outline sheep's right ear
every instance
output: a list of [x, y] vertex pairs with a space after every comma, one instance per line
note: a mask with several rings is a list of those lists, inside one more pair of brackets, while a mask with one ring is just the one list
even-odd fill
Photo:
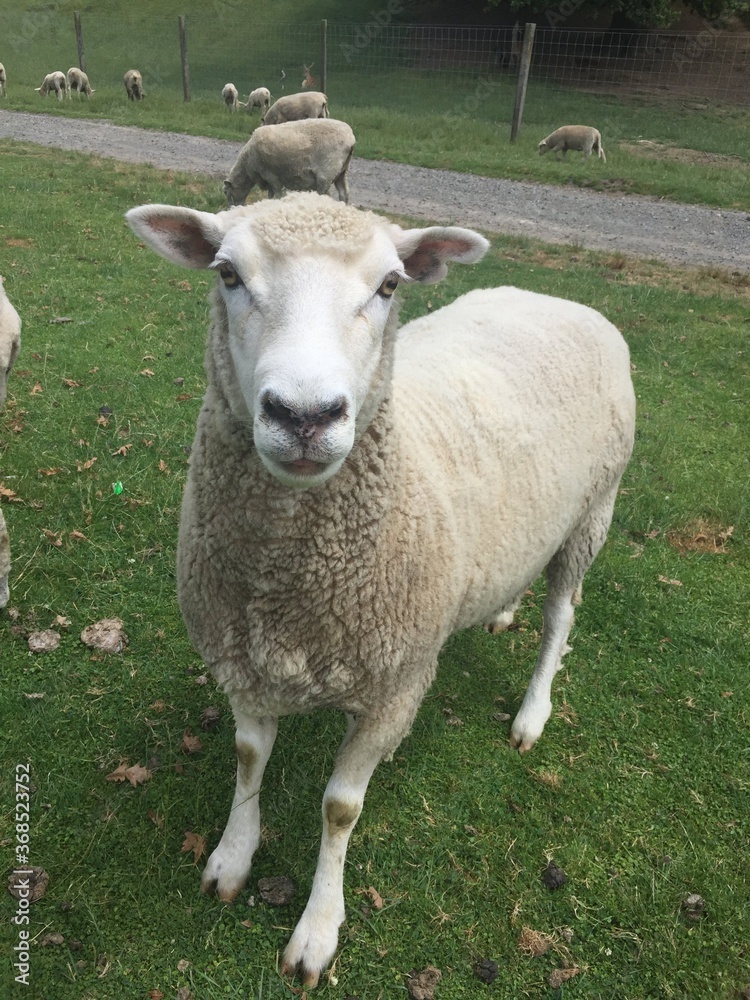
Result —
[[132, 209], [126, 213], [126, 219], [132, 230], [157, 253], [172, 262], [192, 268], [201, 269], [209, 268], [213, 263], [224, 236], [224, 232], [215, 215], [187, 208], [155, 204]]

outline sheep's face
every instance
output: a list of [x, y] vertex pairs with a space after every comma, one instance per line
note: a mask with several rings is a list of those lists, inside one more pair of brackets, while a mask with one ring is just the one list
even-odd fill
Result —
[[284, 485], [302, 489], [323, 484], [341, 468], [366, 420], [370, 419], [382, 365], [385, 332], [396, 287], [401, 280], [437, 281], [446, 273], [446, 260], [477, 261], [489, 247], [486, 239], [470, 231], [451, 227], [404, 231], [382, 219], [316, 194], [297, 194], [214, 215], [166, 206], [144, 206], [127, 213], [132, 229], [164, 257], [190, 266], [215, 268], [226, 321], [220, 330], [226, 332], [232, 379], [251, 418], [255, 446], [265, 468]]

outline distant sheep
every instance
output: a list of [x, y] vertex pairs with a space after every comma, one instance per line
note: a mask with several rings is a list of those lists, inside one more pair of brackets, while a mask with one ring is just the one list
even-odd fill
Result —
[[[212, 214], [183, 207], [149, 205], [129, 211], [127, 218], [138, 237], [169, 261], [216, 273], [206, 354], [207, 386], [184, 491], [177, 557], [179, 607], [198, 654], [229, 697], [236, 723], [236, 789], [225, 832], [206, 864], [201, 887], [228, 903], [244, 889], [261, 836], [260, 789], [281, 716], [335, 708], [348, 714], [348, 727], [323, 798], [321, 847], [310, 896], [280, 963], [282, 972], [313, 988], [335, 953], [345, 910], [343, 886], [347, 845], [363, 806], [367, 785], [379, 761], [393, 758], [435, 676], [439, 651], [452, 632], [471, 626], [508, 627], [525, 592], [546, 568], [542, 636], [536, 668], [510, 732], [510, 747], [530, 751], [552, 713], [552, 678], [561, 670], [584, 576], [606, 537], [621, 478], [633, 445], [635, 404], [627, 345], [613, 324], [587, 306], [516, 288], [476, 289], [398, 331], [394, 293], [400, 282], [436, 283], [453, 262], [477, 262], [490, 246], [481, 235], [459, 227], [404, 229], [382, 218], [309, 193]], [[465, 731], [466, 753], [481, 767], [498, 769]], [[425, 864], [441, 880], [440, 864], [435, 856]], [[308, 813], [303, 819], [305, 838], [316, 822]], [[601, 644], [619, 645], [616, 627]], [[591, 683], [606, 666], [594, 662]]]
[[229, 207], [242, 204], [252, 188], [257, 185], [267, 192], [269, 197], [281, 197], [285, 191], [313, 191], [325, 195], [333, 183], [341, 201], [348, 202], [349, 197], [347, 173], [356, 139], [349, 125], [333, 119], [309, 119], [282, 123], [271, 128], [258, 128], [244, 146], [224, 183], [224, 191]]
[[0, 96], [5, 97], [6, 93], [7, 78], [6, 71], [4, 65], [0, 62]]
[[556, 158], [559, 158], [558, 151], [564, 158], [568, 149], [583, 151], [583, 159], [586, 160], [591, 156], [592, 150], [596, 151], [599, 158], [606, 163], [606, 157], [602, 145], [600, 132], [593, 127], [568, 125], [559, 128], [539, 143], [538, 147], [540, 156], [551, 150], [555, 152]]
[[224, 85], [222, 92], [222, 99], [227, 110], [232, 112], [237, 111], [239, 104], [239, 95], [236, 87], [231, 82]]
[[48, 96], [49, 93], [54, 91], [59, 101], [62, 101], [64, 96], [68, 94], [68, 85], [66, 75], [61, 71], [55, 71], [45, 76], [41, 87], [34, 89], [42, 96]]
[[260, 87], [253, 90], [250, 94], [244, 106], [247, 112], [252, 112], [257, 106], [261, 111], [261, 115], [268, 110], [271, 104], [271, 95], [269, 89], [264, 87]]
[[[0, 277], [0, 407], [4, 404], [7, 390], [7, 378], [20, 350], [21, 319], [7, 297]], [[10, 542], [4, 517], [0, 509], [0, 608], [5, 607], [9, 598], [8, 578], [10, 570]]]
[[129, 99], [135, 101], [140, 101], [145, 97], [145, 93], [143, 89], [143, 82], [141, 73], [135, 69], [130, 69], [124, 74], [123, 81]]
[[73, 90], [77, 93], [79, 98], [82, 93], [89, 98], [95, 91], [91, 88], [87, 74], [77, 67], [72, 67], [68, 70], [67, 77], [67, 81], [68, 97], [71, 98]]
[[325, 94], [315, 91], [305, 93], [299, 93], [278, 98], [270, 107], [263, 118], [261, 124], [266, 125], [273, 125], [285, 122], [328, 117], [327, 98]]

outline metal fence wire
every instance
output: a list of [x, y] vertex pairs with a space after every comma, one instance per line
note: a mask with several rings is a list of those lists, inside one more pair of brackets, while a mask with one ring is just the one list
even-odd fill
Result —
[[[392, 24], [388, 13], [376, 12], [368, 23], [308, 22], [264, 24], [239, 16], [230, 3], [225, 15], [221, 3], [186, 18], [190, 76], [196, 98], [215, 94], [230, 79], [242, 91], [268, 85], [274, 97], [300, 90], [306, 66], [318, 87], [324, 77], [331, 92], [346, 93], [356, 104], [375, 103], [372, 87], [381, 86], [388, 100], [405, 107], [415, 91], [451, 101], [450, 88], [478, 77], [512, 81], [517, 73], [524, 26], [418, 25]], [[538, 26], [533, 49], [529, 87], [532, 94], [535, 83], [593, 94], [671, 96], [750, 104], [750, 34], [721, 31], [707, 21], [701, 32], [638, 31], [622, 32]], [[177, 18], [135, 16], [124, 6], [116, 12], [86, 12], [82, 18], [87, 68], [95, 83], [121, 81], [122, 73], [133, 65], [142, 71], [146, 86], [182, 90]], [[4, 12], [3, 60], [9, 73], [38, 87], [43, 74], [78, 63], [73, 15], [63, 14], [53, 6], [39, 14]]]

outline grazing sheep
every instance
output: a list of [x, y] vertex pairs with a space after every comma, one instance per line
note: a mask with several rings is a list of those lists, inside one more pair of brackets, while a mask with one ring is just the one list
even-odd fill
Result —
[[56, 71], [46, 75], [41, 86], [34, 89], [41, 95], [46, 97], [50, 92], [54, 91], [59, 101], [63, 100], [64, 95], [69, 96], [67, 79], [65, 74], [61, 71]]
[[327, 98], [324, 93], [312, 91], [314, 92], [292, 94], [278, 98], [271, 106], [261, 120], [261, 125], [273, 125], [285, 122], [328, 117]]
[[67, 77], [67, 83], [68, 97], [71, 98], [71, 94], [74, 90], [80, 99], [81, 92], [89, 98], [95, 91], [91, 88], [87, 74], [77, 67], [72, 67], [68, 70]]
[[227, 110], [232, 112], [237, 111], [239, 104], [239, 95], [236, 87], [231, 82], [224, 85], [222, 92], [222, 99]]
[[4, 97], [7, 96], [7, 76], [6, 71], [4, 65], [0, 62], [0, 96]]
[[143, 82], [141, 73], [135, 69], [130, 69], [124, 74], [123, 81], [129, 99], [135, 101], [140, 101], [145, 97], [145, 93], [143, 89]]
[[264, 87], [260, 87], [253, 90], [249, 95], [247, 101], [244, 106], [247, 112], [252, 112], [257, 107], [263, 112], [267, 112], [271, 103], [271, 95], [269, 89]]
[[[0, 277], [0, 408], [5, 403], [7, 388], [7, 378], [20, 350], [21, 319], [8, 299]], [[11, 562], [9, 537], [4, 517], [0, 509], [0, 608], [5, 607], [9, 598], [8, 580]]]
[[134, 232], [168, 261], [218, 271], [206, 357], [208, 379], [184, 495], [178, 545], [178, 596], [191, 640], [231, 701], [237, 725], [238, 780], [227, 826], [203, 873], [202, 887], [229, 901], [242, 890], [260, 839], [259, 788], [281, 716], [335, 707], [349, 714], [349, 726], [323, 798], [322, 843], [310, 898], [284, 954], [283, 969], [313, 986], [335, 952], [344, 911], [343, 872], [348, 839], [360, 814], [367, 785], [379, 761], [393, 756], [435, 675], [438, 653], [451, 632], [473, 624], [507, 625], [526, 588], [547, 568], [544, 633], [533, 678], [511, 730], [510, 745], [524, 752], [534, 745], [551, 713], [551, 683], [560, 666], [584, 575], [606, 537], [621, 474], [630, 456], [634, 431], [634, 399], [627, 346], [614, 325], [584, 305], [513, 288], [476, 290], [398, 330], [393, 294], [399, 281], [438, 282], [451, 260], [470, 264], [483, 256], [489, 243], [473, 231], [451, 226], [404, 230], [385, 219], [313, 194], [294, 194], [215, 215], [178, 206], [144, 205], [126, 215]]
[[270, 198], [281, 197], [286, 190], [311, 190], [325, 195], [333, 184], [341, 201], [348, 202], [349, 196], [347, 173], [356, 139], [349, 125], [333, 119], [307, 119], [283, 123], [272, 128], [256, 129], [243, 148], [224, 183], [224, 191], [229, 207], [242, 204], [252, 188], [257, 185], [267, 192]]
[[589, 159], [593, 148], [597, 153], [599, 158], [606, 163], [606, 157], [602, 145], [600, 132], [595, 128], [587, 126], [561, 126], [538, 144], [539, 154], [543, 155], [550, 150], [554, 151], [557, 159], [558, 151], [564, 158], [568, 149], [583, 151], [583, 160]]

